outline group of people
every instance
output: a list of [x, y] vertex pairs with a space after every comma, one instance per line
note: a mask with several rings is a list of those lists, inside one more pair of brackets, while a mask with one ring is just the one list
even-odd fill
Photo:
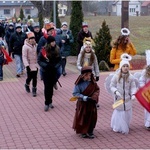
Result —
[[[44, 84], [44, 94], [45, 100], [44, 111], [48, 112], [49, 108], [54, 108], [53, 103], [53, 89], [57, 87], [57, 82], [61, 75], [65, 76], [67, 75], [66, 68], [67, 58], [70, 54], [71, 45], [74, 41], [74, 39], [71, 32], [68, 28], [67, 22], [63, 22], [61, 28], [57, 29], [52, 21], [51, 23], [45, 23], [43, 29], [40, 29], [38, 24], [33, 25], [33, 31], [23, 32], [22, 25], [18, 23], [14, 26], [10, 22], [8, 30], [8, 34], [5, 38], [8, 46], [9, 56], [13, 55], [16, 62], [16, 77], [21, 77], [25, 68], [26, 68], [27, 76], [25, 83], [25, 89], [27, 93], [30, 93], [30, 83], [32, 80], [32, 94], [34, 98], [36, 96], [37, 86], [37, 76], [40, 65], [40, 77]], [[80, 133], [82, 138], [94, 138], [94, 134], [93, 132], [96, 125], [97, 119], [97, 107], [99, 106], [99, 102], [100, 88], [97, 83], [99, 79], [100, 72], [96, 54], [93, 48], [93, 40], [92, 33], [88, 29], [88, 23], [83, 22], [81, 31], [78, 34], [77, 40], [78, 44], [78, 48], [77, 67], [80, 72], [79, 76], [75, 82], [75, 86], [73, 90], [73, 96], [77, 98], [73, 128], [77, 134]], [[110, 62], [115, 65], [114, 69], [116, 72], [112, 79], [110, 83], [110, 88], [114, 96], [114, 103], [122, 99], [122, 104], [115, 108], [112, 115], [111, 122], [111, 127], [114, 132], [119, 132], [127, 134], [129, 131], [129, 125], [131, 120], [132, 114], [132, 101], [135, 100], [135, 94], [137, 89], [133, 75], [129, 71], [131, 67], [130, 63], [131, 57], [136, 54], [136, 50], [129, 37], [130, 31], [126, 28], [121, 29], [121, 34], [116, 41], [114, 41], [112, 45], [112, 49], [110, 53]], [[140, 85], [142, 86], [148, 82], [150, 77], [150, 70], [148, 65], [142, 76], [140, 80]], [[145, 111], [146, 118], [146, 128], [150, 130], [150, 116], [149, 112]], [[12, 30], [12, 33], [9, 32]]]

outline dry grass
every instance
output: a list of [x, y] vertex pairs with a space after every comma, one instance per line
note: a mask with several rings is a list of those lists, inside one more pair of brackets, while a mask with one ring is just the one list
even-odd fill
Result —
[[[129, 28], [131, 32], [130, 37], [131, 40], [135, 46], [138, 54], [144, 54], [146, 49], [150, 49], [150, 16], [141, 16], [135, 17], [137, 16], [131, 17], [130, 15], [129, 20]], [[105, 20], [107, 25], [109, 26], [111, 35], [112, 35], [112, 38], [115, 39], [120, 35], [121, 25], [121, 17], [115, 16], [86, 16], [85, 15], [84, 20], [88, 22], [89, 26], [89, 29], [92, 33], [94, 37], [97, 31], [98, 32], [101, 27], [103, 21]], [[65, 18], [61, 18], [61, 21], [67, 21], [69, 24], [70, 20], [70, 16], [66, 16]]]

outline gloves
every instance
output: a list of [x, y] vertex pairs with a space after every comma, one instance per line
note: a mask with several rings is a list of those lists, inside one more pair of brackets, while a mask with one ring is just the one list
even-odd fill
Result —
[[87, 96], [83, 96], [83, 101], [87, 101], [94, 100], [92, 98]]
[[136, 99], [135, 95], [132, 95], [131, 99], [132, 101], [136, 100]]
[[96, 77], [96, 81], [99, 81], [99, 77]]
[[30, 72], [31, 70], [29, 66], [26, 67], [27, 72]]
[[115, 92], [116, 96], [117, 96], [121, 98], [122, 97], [120, 93], [117, 91]]

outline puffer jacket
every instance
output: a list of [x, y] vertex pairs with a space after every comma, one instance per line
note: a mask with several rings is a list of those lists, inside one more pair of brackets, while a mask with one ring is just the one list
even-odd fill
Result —
[[115, 65], [114, 68], [114, 70], [117, 70], [119, 68], [119, 64], [121, 60], [121, 55], [124, 53], [126, 53], [132, 56], [136, 55], [136, 50], [133, 44], [131, 43], [130, 42], [127, 46], [126, 50], [124, 52], [120, 46], [119, 46], [117, 50], [114, 46], [112, 49], [110, 53], [110, 63]]
[[37, 50], [37, 44], [33, 45], [30, 44], [28, 40], [29, 39], [26, 39], [23, 46], [22, 50], [22, 54], [23, 62], [25, 67], [29, 66], [31, 70], [32, 71], [36, 71], [38, 67], [37, 58], [37, 53], [36, 48]]
[[[125, 106], [126, 110], [131, 109], [132, 105], [132, 103], [131, 96], [135, 94], [137, 90], [134, 77], [132, 74], [130, 74], [127, 80], [126, 82], [125, 80], [125, 89], [123, 89], [123, 79], [122, 77], [118, 83], [119, 73], [116, 73], [113, 77], [110, 84], [110, 88], [112, 92], [114, 95], [115, 102], [119, 100], [124, 98], [124, 92], [125, 94]], [[116, 97], [115, 92], [118, 91], [121, 95], [123, 97]], [[116, 109], [123, 110], [124, 108], [123, 103], [121, 106], [116, 108]]]

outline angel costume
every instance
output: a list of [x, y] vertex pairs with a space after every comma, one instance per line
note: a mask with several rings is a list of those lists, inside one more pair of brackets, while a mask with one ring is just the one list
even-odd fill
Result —
[[[110, 85], [110, 89], [114, 96], [114, 103], [119, 100], [123, 99], [124, 101], [124, 103], [115, 108], [112, 115], [111, 122], [111, 128], [112, 128], [114, 132], [119, 132], [124, 134], [128, 134], [129, 130], [129, 126], [131, 121], [132, 115], [132, 97], [136, 92], [137, 88], [136, 87], [134, 76], [129, 72], [125, 73], [121, 72], [121, 69], [124, 64], [128, 64], [129, 66], [129, 62], [124, 60], [123, 59], [120, 63], [120, 69], [112, 78]], [[120, 94], [120, 96], [117, 95], [116, 92], [119, 92]]]

